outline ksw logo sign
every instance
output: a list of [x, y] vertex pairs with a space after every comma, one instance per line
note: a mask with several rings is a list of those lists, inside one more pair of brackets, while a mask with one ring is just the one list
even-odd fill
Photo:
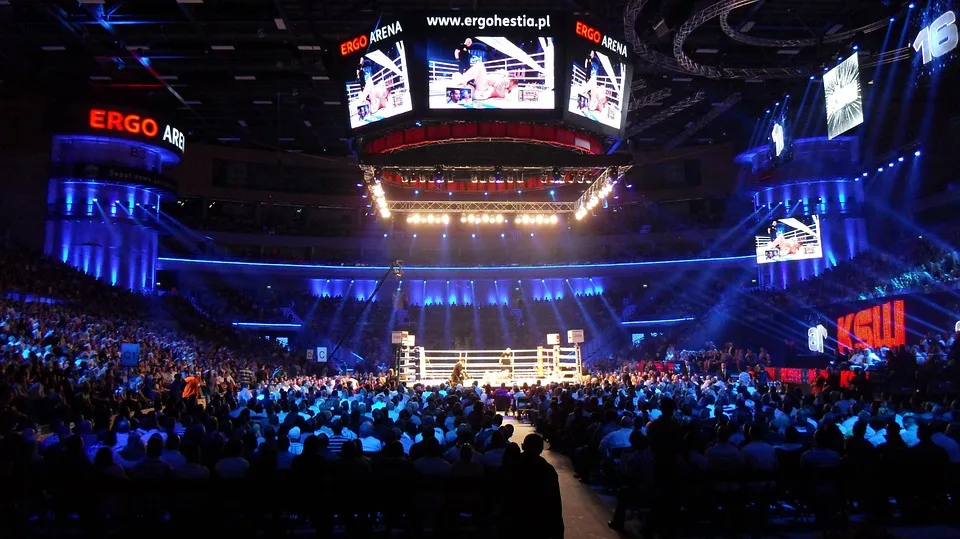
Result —
[[838, 345], [838, 351], [843, 352], [848, 350], [868, 348], [877, 349], [884, 347], [890, 348], [906, 344], [905, 309], [905, 304], [903, 300], [895, 300], [842, 316], [837, 319], [838, 333], [837, 337]]

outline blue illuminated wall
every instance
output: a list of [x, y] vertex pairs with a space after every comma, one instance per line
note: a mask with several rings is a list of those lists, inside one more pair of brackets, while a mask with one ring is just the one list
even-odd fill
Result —
[[44, 244], [45, 253], [112, 284], [134, 290], [149, 290], [154, 287], [159, 234], [154, 226], [161, 198], [172, 193], [104, 177], [98, 166], [155, 174], [161, 174], [165, 167], [179, 162], [171, 152], [140, 143], [102, 137], [62, 135], [53, 138], [51, 154], [52, 171], [70, 170], [73, 165], [86, 171], [82, 174], [55, 173], [48, 181], [47, 210]]
[[[867, 224], [864, 212], [865, 194], [859, 168], [859, 153], [857, 140], [850, 137], [839, 137], [832, 140], [821, 138], [802, 139], [795, 143], [795, 156], [793, 162], [779, 168], [771, 175], [754, 180], [753, 195], [758, 224], [762, 226], [775, 219], [792, 216], [819, 215], [824, 256], [820, 259], [758, 264], [759, 281], [766, 286], [787, 287], [790, 283], [814, 277], [829, 268], [852, 258], [868, 248]], [[755, 169], [763, 169], [756, 161], [764, 152], [752, 151], [738, 156], [738, 161]]]
[[[521, 297], [526, 301], [561, 299], [573, 295], [592, 295], [604, 292], [605, 278], [578, 278], [564, 279], [550, 279], [448, 280], [418, 280], [402, 279], [398, 282], [391, 280], [383, 286], [378, 294], [377, 300], [403, 299], [410, 305], [463, 305], [514, 304], [515, 299]], [[311, 293], [321, 297], [350, 297], [360, 300], [366, 300], [376, 287], [376, 280], [327, 279], [311, 279], [310, 284]]]

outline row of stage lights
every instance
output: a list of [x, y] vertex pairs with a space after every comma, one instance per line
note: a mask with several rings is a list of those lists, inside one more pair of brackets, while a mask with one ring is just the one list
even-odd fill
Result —
[[614, 182], [606, 182], [604, 186], [590, 196], [581, 207], [576, 210], [575, 217], [577, 220], [581, 220], [586, 216], [588, 212], [592, 210], [609, 196], [613, 189]]
[[370, 190], [373, 197], [373, 202], [377, 209], [381, 217], [385, 219], [391, 216], [385, 197], [385, 193], [382, 185], [380, 181], [376, 181], [371, 185]]
[[[502, 224], [510, 222], [510, 218], [500, 214], [465, 214], [460, 216], [460, 222], [467, 224]], [[513, 223], [523, 225], [554, 225], [560, 222], [558, 215], [549, 215], [537, 214], [535, 215], [518, 215], [514, 217]], [[451, 220], [449, 215], [445, 214], [439, 215], [429, 214], [425, 215], [417, 214], [412, 214], [407, 217], [407, 222], [412, 224], [445, 225], [449, 224]]]
[[[876, 171], [880, 173], [887, 169], [893, 169], [898, 163], [903, 163], [905, 159], [904, 156], [900, 156], [895, 159], [890, 159], [885, 168], [882, 164], [877, 167]], [[921, 151], [917, 148], [913, 153], [914, 157], [921, 157]], [[862, 177], [867, 178], [871, 173], [870, 171], [866, 171], [862, 173]]]

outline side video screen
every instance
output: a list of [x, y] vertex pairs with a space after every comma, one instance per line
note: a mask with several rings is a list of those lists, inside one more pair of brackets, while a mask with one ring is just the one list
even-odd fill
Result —
[[386, 119], [412, 110], [412, 103], [405, 45], [402, 40], [380, 49], [370, 51], [358, 58], [354, 78], [346, 84], [349, 106], [351, 128], [356, 128]]
[[580, 57], [573, 57], [572, 62], [571, 85], [567, 108], [568, 112], [582, 116], [615, 129], [620, 129], [623, 118], [623, 99], [626, 77], [626, 63], [619, 58], [609, 54], [598, 48], [577, 47], [585, 51]]
[[767, 263], [822, 258], [823, 254], [821, 239], [820, 217], [816, 215], [799, 217], [790, 217], [774, 220], [763, 233], [756, 236], [756, 246], [757, 262], [761, 264]]

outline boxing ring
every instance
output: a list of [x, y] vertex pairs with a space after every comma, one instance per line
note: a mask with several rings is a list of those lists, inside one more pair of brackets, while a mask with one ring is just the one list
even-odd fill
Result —
[[510, 385], [534, 384], [538, 381], [549, 382], [581, 381], [582, 363], [580, 346], [576, 344], [570, 347], [549, 346], [523, 350], [513, 350], [508, 353], [509, 365], [502, 362], [505, 350], [428, 350], [418, 346], [405, 346], [400, 349], [399, 374], [402, 382], [436, 385], [449, 381], [455, 364], [460, 360], [464, 360], [465, 386], [476, 381], [483, 385], [488, 384], [496, 386], [502, 383]]
[[[517, 81], [517, 91], [515, 100], [494, 97], [489, 99], [458, 103], [449, 103], [448, 93], [454, 88], [451, 84], [451, 79], [460, 74], [458, 62], [428, 61], [430, 109], [464, 107], [516, 109], [543, 108], [554, 108], [554, 50], [552, 38], [540, 38], [541, 52], [528, 54], [505, 38], [476, 38], [511, 56], [506, 58], [481, 62], [487, 73], [509, 73], [511, 78]], [[496, 104], [484, 105], [487, 100]]]

